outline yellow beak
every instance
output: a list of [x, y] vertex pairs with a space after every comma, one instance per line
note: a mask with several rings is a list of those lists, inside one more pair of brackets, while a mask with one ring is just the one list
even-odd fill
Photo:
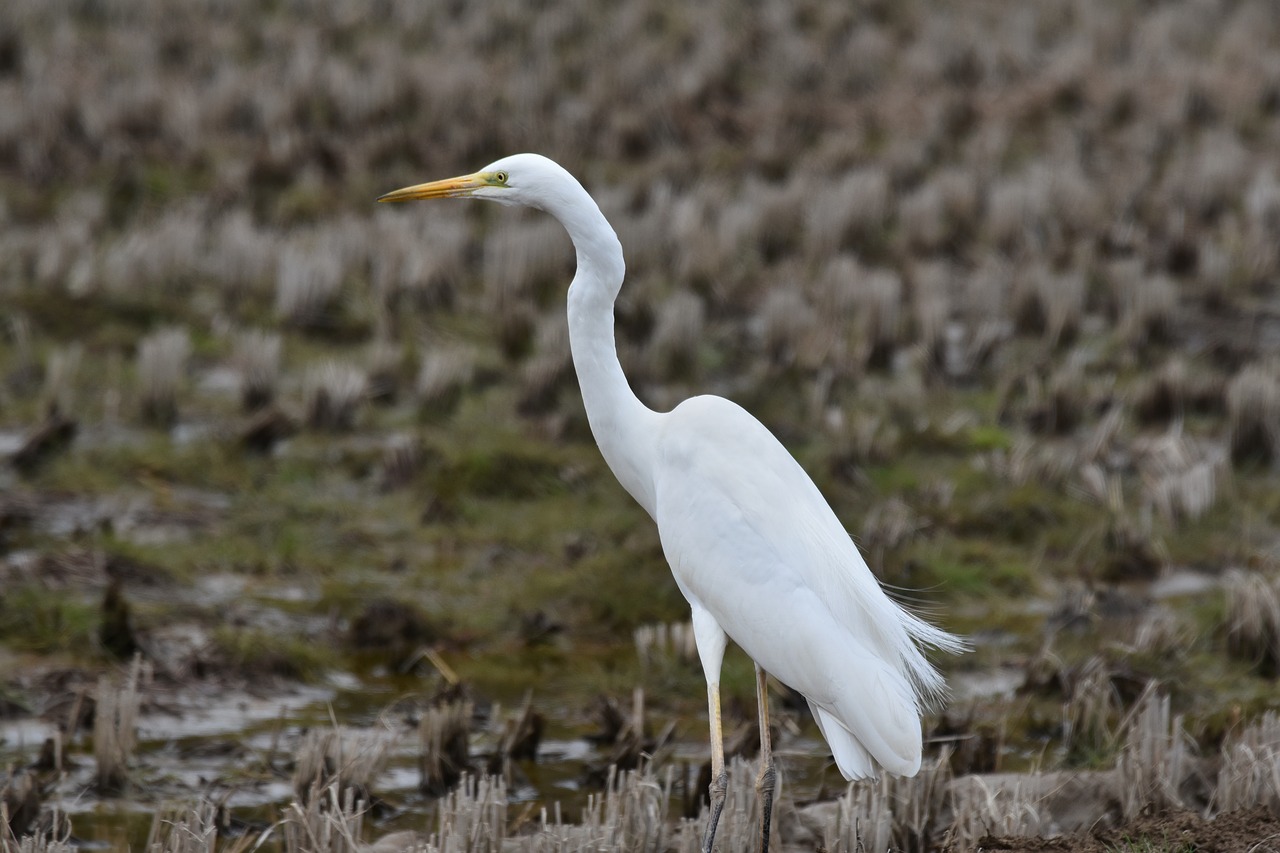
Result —
[[378, 198], [377, 202], [394, 202], [425, 199], [466, 197], [479, 188], [489, 185], [485, 178], [479, 174], [472, 174], [406, 187], [386, 194]]

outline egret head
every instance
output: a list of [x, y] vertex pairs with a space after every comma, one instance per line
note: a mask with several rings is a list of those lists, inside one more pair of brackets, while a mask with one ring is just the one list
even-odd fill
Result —
[[442, 198], [481, 198], [511, 205], [521, 205], [545, 209], [569, 187], [578, 187], [577, 181], [555, 162], [541, 155], [525, 153], [504, 157], [471, 174], [412, 186], [397, 190], [380, 197], [378, 202], [387, 202]]

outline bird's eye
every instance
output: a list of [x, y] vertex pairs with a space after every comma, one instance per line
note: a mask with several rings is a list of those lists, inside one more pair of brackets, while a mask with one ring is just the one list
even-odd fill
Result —
[[508, 180], [508, 173], [504, 171], [499, 171], [494, 174], [495, 181], [500, 184], [506, 184]]

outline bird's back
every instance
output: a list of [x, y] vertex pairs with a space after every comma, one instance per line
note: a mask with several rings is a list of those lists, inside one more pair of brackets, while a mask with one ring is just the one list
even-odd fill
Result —
[[920, 761], [919, 709], [943, 688], [941, 678], [920, 652], [918, 642], [950, 649], [959, 647], [959, 641], [908, 613], [886, 596], [827, 502], [802, 468], [764, 426], [733, 402], [704, 395], [687, 400], [663, 418], [657, 441], [656, 518], [665, 552], [682, 591], [695, 607], [705, 608], [736, 643], [769, 672], [807, 697], [846, 777], [872, 776], [878, 765], [894, 773], [913, 774]]

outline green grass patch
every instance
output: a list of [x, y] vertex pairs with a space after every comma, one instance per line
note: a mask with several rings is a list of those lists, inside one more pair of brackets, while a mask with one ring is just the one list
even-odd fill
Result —
[[911, 570], [903, 585], [929, 592], [931, 597], [985, 597], [996, 593], [1006, 595], [1022, 595], [1034, 591], [1036, 565], [1023, 550], [1006, 544], [983, 539], [964, 539], [944, 535], [908, 548], [903, 561]]
[[222, 627], [214, 631], [213, 637], [215, 652], [220, 664], [236, 674], [248, 678], [270, 676], [307, 681], [318, 679], [328, 668], [334, 657], [332, 651], [312, 638], [274, 633], [256, 629]]
[[966, 447], [971, 452], [981, 453], [996, 450], [1007, 450], [1012, 447], [1013, 441], [1012, 437], [1008, 430], [995, 424], [979, 424], [967, 428], [964, 433]]
[[97, 601], [48, 590], [33, 584], [21, 584], [0, 590], [0, 641], [12, 649], [44, 654], [63, 653], [87, 658], [96, 651], [96, 635], [100, 622], [100, 607]]

